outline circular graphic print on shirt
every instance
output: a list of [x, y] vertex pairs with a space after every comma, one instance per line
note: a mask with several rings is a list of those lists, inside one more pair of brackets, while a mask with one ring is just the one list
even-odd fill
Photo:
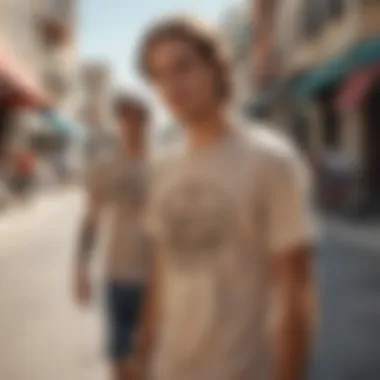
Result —
[[175, 260], [181, 264], [189, 264], [204, 260], [208, 260], [214, 256], [230, 242], [235, 223], [233, 202], [227, 193], [215, 184], [203, 179], [193, 179], [172, 187], [166, 194], [162, 203], [162, 215], [163, 229], [170, 246], [170, 251], [173, 255]]

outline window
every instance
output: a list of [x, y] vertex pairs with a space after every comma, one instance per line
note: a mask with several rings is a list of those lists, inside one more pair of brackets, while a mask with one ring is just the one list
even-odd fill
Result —
[[304, 37], [309, 38], [315, 37], [319, 32], [323, 26], [325, 19], [324, 3], [320, 0], [306, 0], [303, 12], [303, 33]]
[[334, 18], [338, 18], [342, 16], [344, 12], [345, 8], [345, 0], [329, 0], [328, 8], [329, 12], [329, 18], [334, 19]]
[[310, 8], [308, 7], [307, 7], [304, 14], [303, 23], [303, 34], [305, 37], [310, 38], [316, 35], [317, 34], [318, 26], [317, 19]]

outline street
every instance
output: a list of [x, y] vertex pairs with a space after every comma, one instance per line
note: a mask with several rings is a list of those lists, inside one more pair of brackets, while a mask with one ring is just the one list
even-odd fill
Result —
[[101, 322], [98, 313], [80, 311], [73, 305], [70, 290], [70, 262], [76, 225], [80, 211], [81, 199], [77, 192], [68, 192], [58, 197], [52, 196], [42, 200], [22, 211], [17, 210], [11, 215], [6, 215], [4, 220], [0, 220], [0, 296], [1, 302], [0, 325], [0, 379], [5, 380], [103, 380], [107, 377], [104, 372], [102, 347], [99, 343]]
[[[24, 211], [19, 210], [0, 219], [0, 298], [1, 302], [0, 325], [0, 380], [98, 380], [106, 378], [101, 341], [101, 314], [97, 305], [89, 312], [77, 310], [72, 303], [70, 288], [70, 261], [78, 219], [81, 211], [81, 197], [76, 191], [67, 191], [63, 194], [41, 200]], [[316, 265], [322, 305], [321, 326], [311, 376], [311, 380], [378, 380], [380, 372], [380, 351], [378, 342], [380, 335], [380, 303], [377, 296], [380, 291], [380, 254], [344, 244], [335, 240], [333, 236], [325, 236], [316, 257]]]
[[320, 319], [321, 323], [315, 358], [312, 368], [311, 380], [378, 380], [380, 376], [380, 304], [379, 300], [380, 284], [380, 250], [372, 251], [355, 247], [335, 241], [334, 237], [328, 237], [321, 245], [316, 259], [322, 315]]

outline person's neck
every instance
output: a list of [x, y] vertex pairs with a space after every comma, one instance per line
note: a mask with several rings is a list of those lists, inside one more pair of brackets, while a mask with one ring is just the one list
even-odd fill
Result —
[[132, 160], [136, 160], [143, 159], [145, 155], [145, 150], [140, 146], [131, 146], [127, 144], [126, 143], [123, 147], [123, 153], [125, 157]]
[[203, 118], [193, 123], [189, 123], [186, 134], [187, 134], [189, 146], [194, 149], [197, 149], [213, 145], [221, 139], [229, 130], [230, 126], [224, 112], [215, 111], [207, 115]]

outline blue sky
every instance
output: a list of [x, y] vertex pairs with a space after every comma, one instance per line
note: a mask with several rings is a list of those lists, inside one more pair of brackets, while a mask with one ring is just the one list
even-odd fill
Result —
[[115, 82], [125, 86], [131, 86], [135, 88], [143, 88], [134, 73], [134, 48], [141, 32], [147, 24], [161, 15], [185, 11], [189, 11], [212, 21], [216, 21], [220, 15], [234, 0], [81, 0], [79, 14], [79, 52], [81, 59], [92, 58], [104, 58], [113, 66]]

